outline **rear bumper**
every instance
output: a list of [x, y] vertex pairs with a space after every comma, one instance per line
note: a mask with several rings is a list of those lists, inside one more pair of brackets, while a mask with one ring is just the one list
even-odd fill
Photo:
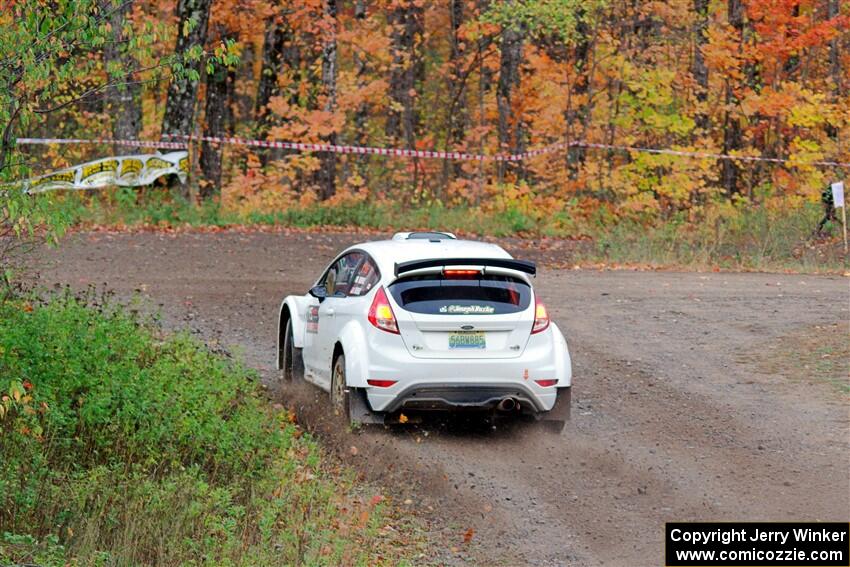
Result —
[[[359, 380], [351, 385], [363, 389], [372, 410], [378, 412], [390, 412], [404, 407], [422, 409], [491, 408], [507, 397], [514, 398], [527, 410], [546, 413], [555, 406], [558, 390], [571, 386], [571, 365], [566, 343], [557, 327], [553, 323], [549, 330], [531, 337], [521, 355], [511, 358], [416, 358], [411, 355], [398, 335], [391, 335], [377, 330], [370, 334]], [[371, 379], [394, 381], [394, 385], [387, 387], [369, 387], [366, 381]], [[541, 386], [536, 380], [557, 380], [555, 386]]]
[[[517, 359], [497, 360], [394, 360], [389, 364], [373, 364], [369, 367], [369, 378], [396, 381], [391, 387], [364, 387], [369, 403], [373, 411], [393, 411], [399, 407], [428, 406], [421, 409], [476, 407], [486, 408], [507, 397], [515, 398], [536, 411], [549, 411], [556, 402], [556, 386], [542, 387], [534, 380], [558, 378], [567, 373], [563, 370], [559, 373], [553, 357], [549, 356], [535, 360], [525, 356]], [[387, 362], [388, 355], [408, 359], [409, 355], [399, 351], [387, 350], [372, 358], [373, 363], [378, 359]], [[569, 386], [568, 379], [559, 381], [558, 387]]]
[[507, 398], [512, 398], [518, 403], [523, 411], [534, 413], [546, 410], [531, 391], [526, 386], [519, 384], [455, 383], [432, 383], [430, 384], [418, 384], [409, 386], [397, 394], [394, 399], [385, 406], [382, 411], [391, 412], [404, 409], [419, 410], [432, 410], [495, 409], [499, 403]]

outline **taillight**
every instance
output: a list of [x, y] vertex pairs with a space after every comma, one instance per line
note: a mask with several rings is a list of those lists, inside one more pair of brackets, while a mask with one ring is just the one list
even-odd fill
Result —
[[481, 271], [477, 269], [446, 269], [443, 273], [444, 277], [451, 279], [470, 279], [476, 277], [480, 275]]
[[544, 387], [551, 387], [557, 384], [557, 380], [553, 379], [537, 379], [539, 380], [535, 380], [535, 381], [539, 386]]
[[532, 329], [530, 334], [535, 334], [543, 331], [548, 328], [550, 321], [547, 310], [544, 304], [535, 295], [535, 317]]
[[388, 301], [387, 296], [383, 287], [379, 288], [374, 297], [368, 313], [368, 319], [371, 324], [377, 328], [390, 333], [399, 334], [398, 326], [392, 309]]
[[397, 381], [393, 380], [367, 379], [368, 385], [378, 387], [385, 388], [390, 387], [397, 383]]

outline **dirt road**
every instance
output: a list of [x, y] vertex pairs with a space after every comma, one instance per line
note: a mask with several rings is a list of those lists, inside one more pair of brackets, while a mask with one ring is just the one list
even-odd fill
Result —
[[[537, 286], [570, 343], [574, 364], [573, 421], [559, 438], [526, 426], [510, 425], [493, 429], [470, 422], [439, 423], [354, 434], [335, 431], [334, 423], [321, 419], [327, 405], [300, 399], [304, 419], [351, 465], [387, 487], [397, 503], [421, 513], [445, 548], [434, 552], [439, 561], [550, 565], [662, 565], [664, 521], [702, 520], [848, 520], [850, 505], [850, 464], [847, 384], [848, 278], [757, 274], [575, 271], [542, 268]], [[58, 249], [43, 253], [42, 284], [103, 285], [125, 298], [137, 291], [161, 309], [166, 325], [196, 329], [204, 339], [240, 353], [271, 382], [277, 306], [284, 294], [303, 293], [336, 251], [364, 237], [351, 234], [224, 233], [212, 234], [84, 234], [71, 237]], [[516, 252], [519, 257], [560, 264], [567, 260], [564, 249], [541, 251], [533, 245]], [[463, 544], [463, 534], [473, 528], [472, 542]]]

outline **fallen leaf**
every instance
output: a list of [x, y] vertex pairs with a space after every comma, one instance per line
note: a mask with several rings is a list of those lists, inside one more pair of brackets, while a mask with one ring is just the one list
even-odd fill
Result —
[[356, 456], [358, 453], [359, 452], [356, 446], [351, 446], [349, 451], [352, 456]]
[[399, 416], [399, 423], [403, 424], [408, 422], [409, 420], [407, 416], [402, 413]]
[[475, 534], [475, 532], [474, 528], [470, 528], [464, 533], [463, 537], [463, 541], [464, 543], [468, 543], [471, 541]]

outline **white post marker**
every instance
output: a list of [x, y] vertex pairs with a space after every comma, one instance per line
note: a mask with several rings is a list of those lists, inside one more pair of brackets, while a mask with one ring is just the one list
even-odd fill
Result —
[[844, 181], [836, 182], [831, 185], [834, 207], [841, 207], [844, 245], [845, 255], [848, 251], [847, 224], [846, 217], [846, 212], [844, 192]]

